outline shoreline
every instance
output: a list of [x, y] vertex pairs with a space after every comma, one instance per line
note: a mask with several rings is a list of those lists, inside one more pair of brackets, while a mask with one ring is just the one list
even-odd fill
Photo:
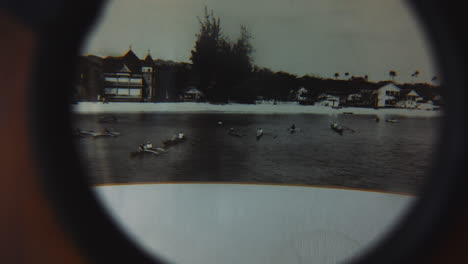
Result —
[[443, 114], [443, 110], [429, 111], [413, 109], [387, 108], [376, 109], [372, 108], [346, 107], [339, 109], [333, 109], [329, 107], [309, 105], [300, 105], [296, 103], [289, 103], [281, 102], [276, 105], [270, 104], [257, 104], [253, 105], [243, 104], [225, 104], [221, 105], [205, 103], [182, 102], [162, 103], [147, 102], [143, 103], [127, 102], [112, 102], [104, 104], [100, 102], [80, 102], [71, 106], [73, 113], [82, 114], [111, 113], [183, 113], [211, 113], [234, 114], [322, 114], [333, 115], [347, 113], [351, 113], [354, 115], [374, 115], [380, 117], [390, 115], [394, 116], [417, 117], [441, 117]]

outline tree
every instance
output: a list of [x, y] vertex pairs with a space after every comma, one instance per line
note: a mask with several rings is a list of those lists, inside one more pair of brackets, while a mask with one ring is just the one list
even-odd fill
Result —
[[339, 73], [335, 73], [334, 76], [336, 80], [340, 75]]
[[438, 78], [437, 76], [433, 76], [431, 80], [431, 81], [435, 81], [439, 79]]
[[200, 32], [196, 35], [197, 39], [194, 48], [191, 52], [190, 60], [192, 61], [194, 70], [196, 71], [199, 77], [199, 87], [208, 97], [212, 92], [213, 87], [216, 82], [216, 71], [219, 64], [218, 60], [222, 44], [225, 40], [221, 30], [220, 19], [214, 16], [213, 11], [209, 12], [208, 11], [207, 7], [205, 7], [205, 12], [203, 20], [198, 17], [198, 19], [200, 26]]
[[413, 77], [413, 79], [418, 77], [420, 73], [419, 72], [417, 69], [412, 75], [411, 73], [411, 77]]
[[392, 70], [389, 72], [389, 75], [392, 79], [393, 81], [394, 79], [397, 75], [396, 71]]
[[222, 32], [219, 18], [214, 16], [213, 11], [209, 12], [205, 6], [205, 14], [203, 19], [199, 19], [200, 28], [194, 48], [191, 52], [191, 58], [194, 70], [199, 76], [199, 87], [205, 94], [208, 100], [212, 101], [225, 102], [231, 99], [243, 99], [250, 91], [245, 88], [244, 83], [250, 76], [253, 70], [252, 59], [253, 48], [251, 44], [251, 40], [252, 36], [245, 26], [240, 26], [240, 37], [235, 42], [231, 42]]
[[365, 81], [368, 81], [368, 75], [365, 75], [364, 77]]
[[345, 72], [344, 74], [345, 76], [349, 76], [349, 72]]
[[228, 62], [231, 66], [228, 73], [231, 77], [230, 82], [225, 85], [232, 86], [233, 89], [229, 96], [238, 101], [244, 101], [242, 102], [250, 101], [254, 96], [248, 88], [243, 83], [250, 78], [253, 71], [252, 58], [252, 54], [254, 50], [251, 44], [252, 35], [251, 35], [246, 26], [242, 25], [240, 27], [240, 37], [235, 43], [231, 44], [230, 59]]

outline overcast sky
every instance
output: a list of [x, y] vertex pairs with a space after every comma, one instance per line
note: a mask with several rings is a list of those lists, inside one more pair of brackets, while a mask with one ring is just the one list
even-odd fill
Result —
[[267, 67], [275, 71], [283, 70], [300, 76], [307, 74], [330, 77], [336, 72], [358, 76], [367, 74], [372, 81], [389, 80], [388, 73], [391, 69], [397, 71], [397, 82], [412, 82], [411, 73], [417, 70], [421, 71], [417, 81], [429, 81], [432, 76], [436, 74], [428, 46], [418, 23], [405, 3], [399, 0], [212, 0], [110, 0], [82, 53], [101, 56], [121, 55], [127, 51], [130, 45], [135, 53], [143, 59], [149, 49], [153, 58], [189, 62], [190, 51], [193, 47], [199, 27], [197, 17], [203, 15], [205, 5], [221, 18], [221, 25], [224, 32], [231, 40], [238, 37], [240, 24], [245, 24], [254, 37], [252, 43], [255, 49], [254, 64]]

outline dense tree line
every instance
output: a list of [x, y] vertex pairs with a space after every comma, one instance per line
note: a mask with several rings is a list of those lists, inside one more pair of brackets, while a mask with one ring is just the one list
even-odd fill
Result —
[[219, 17], [215, 17], [212, 11], [210, 13], [205, 6], [205, 13], [203, 19], [199, 19], [200, 28], [194, 48], [191, 52], [191, 60], [193, 64], [193, 69], [198, 75], [198, 86], [201, 91], [205, 93], [209, 101], [218, 102], [226, 102], [230, 100], [245, 101], [250, 91], [245, 88], [245, 82], [251, 77], [252, 71], [252, 58], [253, 48], [251, 44], [251, 35], [245, 26], [240, 26], [240, 37], [235, 41], [231, 41], [223, 34]]
[[[192, 68], [190, 72], [184, 68], [183, 81], [192, 81], [206, 96], [209, 102], [223, 102], [233, 101], [243, 103], [252, 103], [259, 98], [282, 101], [295, 99], [295, 93], [302, 87], [307, 90], [306, 96], [314, 101], [320, 94], [325, 93], [345, 94], [356, 93], [363, 90], [372, 90], [394, 81], [398, 75], [395, 70], [390, 70], [388, 74], [391, 80], [376, 82], [368, 82], [368, 75], [360, 76], [353, 76], [348, 72], [336, 73], [330, 78], [306, 75], [301, 77], [283, 71], [275, 72], [267, 68], [255, 66], [252, 57], [254, 50], [251, 43], [252, 37], [246, 26], [240, 26], [240, 37], [232, 42], [222, 31], [220, 18], [215, 15], [205, 7], [203, 18], [198, 18], [200, 27], [194, 47], [191, 53]], [[423, 84], [398, 84], [402, 88], [413, 88], [422, 95], [438, 93], [440, 87], [425, 83]], [[410, 75], [415, 79], [421, 74], [417, 70]], [[433, 77], [431, 81], [436, 81], [438, 77]], [[347, 79], [339, 79], [340, 75]]]

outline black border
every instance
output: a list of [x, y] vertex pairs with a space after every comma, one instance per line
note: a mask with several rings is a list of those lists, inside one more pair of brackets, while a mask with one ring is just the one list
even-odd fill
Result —
[[[87, 259], [97, 263], [162, 263], [162, 261], [146, 254], [122, 232], [108, 214], [93, 192], [78, 161], [78, 149], [72, 137], [71, 118], [71, 89], [66, 88], [73, 86], [74, 73], [78, 63], [78, 54], [88, 32], [103, 8], [103, 1], [91, 0], [79, 1], [58, 1], [60, 5], [56, 8], [54, 13], [47, 13], [48, 18], [32, 24], [39, 36], [39, 43], [35, 53], [31, 93], [31, 104], [33, 152], [38, 162], [40, 171], [44, 180], [44, 191], [63, 227]], [[63, 152], [64, 146], [68, 151]], [[46, 6], [52, 6], [49, 2]]]
[[[40, 32], [41, 46], [37, 49], [31, 94], [32, 104], [31, 108], [33, 130], [31, 135], [34, 141], [34, 152], [37, 156], [44, 179], [45, 190], [62, 223], [88, 257], [98, 263], [161, 263], [161, 261], [145, 254], [119, 230], [107, 214], [90, 189], [78, 162], [77, 147], [72, 143], [70, 117], [70, 91], [64, 88], [71, 85], [73, 78], [72, 73], [77, 61], [76, 56], [85, 36], [97, 15], [103, 1], [61, 1], [50, 2], [58, 8], [47, 14], [49, 19], [36, 19], [42, 23], [38, 26], [31, 17], [24, 19]], [[442, 140], [439, 144], [432, 176], [422, 189], [421, 196], [391, 234], [371, 250], [351, 261], [351, 263], [419, 263], [433, 250], [440, 246], [446, 233], [455, 225], [466, 200], [464, 193], [467, 185], [466, 172], [467, 127], [466, 116], [467, 105], [462, 101], [467, 98], [466, 51], [467, 44], [459, 35], [465, 35], [463, 5], [455, 2], [439, 0], [415, 0], [410, 3], [424, 22], [424, 28], [431, 42], [435, 57], [443, 77], [443, 84], [451, 92], [443, 94], [448, 103], [445, 109], [445, 118], [442, 125]], [[65, 156], [62, 151], [64, 146], [72, 146]], [[19, 16], [27, 17], [28, 12], [13, 12]]]
[[350, 263], [425, 263], [431, 261], [432, 254], [443, 247], [456, 242], [447, 240], [447, 236], [457, 228], [464, 224], [461, 217], [466, 209], [467, 165], [466, 161], [467, 139], [468, 132], [467, 125], [467, 104], [463, 102], [467, 97], [468, 82], [466, 72], [466, 64], [467, 52], [463, 47], [468, 47], [466, 40], [460, 37], [468, 31], [464, 28], [464, 5], [454, 1], [432, 0], [414, 0], [407, 2], [420, 20], [422, 28], [431, 46], [433, 56], [442, 77], [443, 95], [447, 103], [444, 109], [444, 117], [441, 124], [441, 133], [433, 159], [433, 167], [430, 176], [419, 193], [419, 197], [394, 229], [382, 240], [370, 250], [352, 261]]

